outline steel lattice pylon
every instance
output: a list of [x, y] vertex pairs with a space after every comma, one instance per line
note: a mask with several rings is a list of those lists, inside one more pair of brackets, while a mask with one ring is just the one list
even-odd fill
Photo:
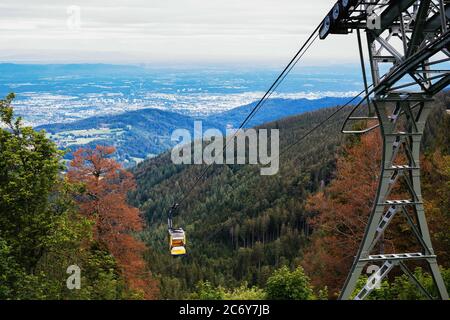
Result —
[[[438, 268], [431, 241], [426, 221], [420, 183], [420, 144], [426, 120], [432, 106], [432, 100], [419, 95], [411, 95], [404, 98], [392, 94], [386, 97], [372, 100], [380, 122], [383, 139], [383, 154], [381, 175], [373, 211], [370, 216], [363, 240], [350, 274], [341, 295], [342, 299], [350, 298], [363, 267], [370, 263], [379, 262], [383, 263], [380, 269], [369, 278], [365, 287], [357, 294], [356, 299], [362, 299], [366, 297], [394, 266], [399, 266], [411, 279], [427, 297], [432, 297], [420, 284], [406, 266], [405, 261], [412, 260], [423, 260], [427, 262], [438, 289], [440, 298], [449, 299]], [[403, 216], [408, 223], [421, 248], [420, 252], [393, 254], [383, 254], [369, 255], [394, 217], [399, 214]], [[394, 199], [391, 194], [392, 189], [403, 179], [409, 197], [405, 199]], [[399, 124], [398, 113], [403, 113], [405, 117], [405, 123]]]
[[[399, 267], [427, 298], [448, 299], [448, 294], [441, 276], [432, 245], [426, 220], [420, 184], [420, 145], [427, 118], [433, 106], [433, 96], [450, 85], [450, 38], [449, 33], [450, 5], [449, 1], [439, 0], [400, 0], [342, 1], [337, 2], [324, 21], [320, 35], [323, 40], [328, 34], [347, 34], [356, 29], [358, 37], [363, 75], [367, 93], [368, 116], [354, 116], [358, 106], [350, 114], [343, 129], [344, 133], [366, 133], [379, 126], [383, 141], [383, 147], [381, 171], [378, 188], [372, 211], [360, 246], [339, 298], [348, 299], [352, 297], [358, 280], [364, 267], [377, 264], [378, 268], [369, 278], [366, 284], [354, 298], [359, 300], [367, 297], [394, 267]], [[406, 253], [373, 253], [384, 233], [395, 216], [402, 216], [410, 226], [411, 232], [420, 250]], [[438, 296], [434, 296], [424, 288], [407, 266], [408, 261], [422, 261], [427, 264], [433, 278]], [[373, 83], [373, 89], [369, 91], [367, 80], [360, 30], [366, 31], [370, 67]], [[367, 121], [367, 129], [359, 130], [345, 129], [353, 121]], [[395, 187], [397, 194], [408, 194], [406, 198], [396, 199], [392, 192]]]

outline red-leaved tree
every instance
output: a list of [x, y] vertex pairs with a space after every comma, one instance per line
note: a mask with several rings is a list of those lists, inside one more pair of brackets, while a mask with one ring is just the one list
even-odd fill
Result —
[[326, 189], [308, 198], [307, 209], [314, 215], [308, 220], [314, 230], [311, 243], [305, 254], [303, 265], [307, 274], [311, 277], [313, 285], [319, 288], [326, 285], [332, 295], [338, 292], [344, 281], [356, 253], [364, 231], [372, 205], [377, 186], [381, 154], [380, 146], [381, 140], [378, 132], [373, 132], [362, 137], [360, 143], [346, 148], [343, 155], [337, 158], [336, 177]]
[[126, 199], [128, 191], [135, 188], [135, 183], [132, 174], [122, 168], [122, 166], [110, 157], [115, 151], [115, 147], [97, 146], [95, 149], [80, 148], [74, 153], [67, 176], [70, 183], [81, 183], [85, 188], [84, 192], [76, 197], [81, 213], [94, 221], [94, 238], [113, 255], [130, 290], [141, 292], [146, 299], [156, 298], [157, 285], [147, 268], [143, 257], [146, 247], [143, 242], [135, 238], [134, 234], [142, 230], [144, 225], [138, 209], [129, 205]]

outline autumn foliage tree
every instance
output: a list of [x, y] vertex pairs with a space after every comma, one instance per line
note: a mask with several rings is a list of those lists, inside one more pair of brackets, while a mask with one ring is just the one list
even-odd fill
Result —
[[[324, 190], [313, 195], [308, 199], [306, 208], [310, 215], [308, 221], [314, 231], [311, 237], [311, 243], [305, 251], [303, 265], [314, 286], [318, 288], [328, 286], [330, 294], [335, 295], [341, 289], [359, 246], [371, 211], [379, 178], [382, 140], [379, 132], [375, 131], [361, 137], [356, 143], [347, 145], [337, 160], [336, 177]], [[442, 141], [421, 160], [422, 168], [422, 187], [427, 218], [434, 247], [440, 259], [439, 265], [449, 267], [450, 231], [449, 215], [450, 209], [450, 189], [449, 185], [450, 169], [449, 144], [446, 139], [450, 125], [450, 116], [446, 113], [441, 120], [441, 130], [434, 139]], [[378, 246], [374, 250], [380, 252], [410, 252], [404, 250], [420, 250], [405, 219], [396, 216], [386, 230], [384, 237]], [[404, 199], [405, 193], [399, 188], [394, 188], [392, 192], [393, 198]]]
[[138, 209], [129, 205], [127, 201], [127, 192], [135, 188], [135, 184], [132, 174], [122, 168], [111, 156], [115, 151], [115, 147], [101, 146], [91, 149], [82, 148], [74, 152], [68, 173], [68, 180], [72, 183], [80, 183], [83, 187], [83, 192], [76, 197], [79, 208], [82, 214], [94, 221], [94, 238], [112, 254], [118, 265], [129, 289], [142, 294], [144, 298], [151, 299], [156, 297], [157, 289], [156, 281], [152, 278], [150, 273], [147, 269], [143, 257], [146, 247], [144, 243], [136, 238], [135, 234], [143, 229], [144, 224]]
[[336, 177], [324, 191], [316, 193], [308, 199], [307, 210], [312, 213], [309, 222], [314, 231], [310, 245], [306, 251], [303, 264], [306, 272], [311, 277], [312, 283], [315, 287], [328, 286], [330, 293], [337, 292], [341, 287], [363, 235], [364, 228], [370, 211], [377, 186], [379, 167], [381, 156], [380, 148], [373, 146], [380, 146], [381, 140], [378, 131], [362, 137], [359, 143], [347, 147], [337, 161]]
[[422, 161], [422, 192], [425, 200], [424, 204], [433, 244], [435, 252], [439, 258], [439, 264], [448, 268], [450, 267], [450, 140], [448, 132], [450, 131], [450, 114], [446, 113], [442, 119], [442, 124], [441, 129], [438, 133], [436, 139], [438, 142], [435, 149], [429, 152]]

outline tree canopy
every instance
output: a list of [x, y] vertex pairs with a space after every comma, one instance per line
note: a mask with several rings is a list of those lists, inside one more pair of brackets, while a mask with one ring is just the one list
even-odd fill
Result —
[[[137, 209], [125, 205], [124, 190], [130, 185], [124, 184], [117, 185], [106, 179], [102, 183], [111, 182], [108, 189], [102, 190], [107, 185], [99, 185], [95, 191], [106, 203], [111, 190], [121, 190], [122, 194], [115, 197], [117, 205], [112, 212], [118, 217], [131, 219], [97, 221], [80, 210], [80, 195], [85, 195], [84, 190], [89, 190], [90, 181], [69, 181], [65, 176], [65, 168], [61, 160], [63, 153], [57, 149], [56, 145], [46, 137], [45, 132], [38, 132], [24, 125], [21, 118], [15, 117], [12, 106], [14, 95], [10, 94], [0, 102], [0, 299], [112, 299], [149, 297], [155, 297], [156, 288], [151, 288], [152, 296], [146, 295], [129, 283], [129, 270], [123, 269], [123, 259], [127, 258], [126, 254], [132, 255], [138, 250], [143, 250], [144, 245], [137, 242], [136, 249], [127, 251], [124, 255], [116, 257], [114, 247], [104, 246], [97, 235], [99, 230], [110, 230], [106, 226], [112, 227], [120, 221], [122, 230], [137, 231], [138, 218]], [[67, 287], [67, 268], [74, 265], [81, 269], [81, 288], [72, 290]], [[128, 182], [132, 184], [131, 176], [112, 160], [107, 165], [128, 177]], [[126, 239], [134, 245], [129, 232], [116, 236]], [[142, 268], [142, 257], [140, 262], [130, 264], [130, 268]]]

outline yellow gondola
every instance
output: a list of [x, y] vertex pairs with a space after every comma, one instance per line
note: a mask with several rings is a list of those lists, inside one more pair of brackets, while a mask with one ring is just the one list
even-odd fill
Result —
[[178, 228], [176, 229], [169, 229], [169, 246], [170, 252], [172, 256], [176, 256], [185, 255], [186, 253], [186, 238], [184, 230], [182, 228]]

